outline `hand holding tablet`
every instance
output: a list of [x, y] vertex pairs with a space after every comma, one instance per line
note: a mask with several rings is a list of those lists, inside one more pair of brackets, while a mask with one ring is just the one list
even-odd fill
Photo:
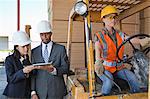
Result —
[[41, 63], [31, 64], [34, 66], [43, 66], [52, 65], [52, 61], [48, 63]]
[[45, 70], [49, 72], [51, 72], [55, 69], [54, 68], [52, 64], [52, 62], [48, 63], [40, 63], [34, 64], [32, 65], [36, 67], [36, 69], [38, 69]]

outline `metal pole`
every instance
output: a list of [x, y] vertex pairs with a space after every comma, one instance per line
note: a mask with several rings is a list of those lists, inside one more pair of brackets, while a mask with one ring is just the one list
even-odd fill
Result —
[[17, 0], [17, 29], [19, 32], [20, 28], [20, 0]]
[[[88, 73], [89, 87], [89, 97], [92, 98], [93, 98], [93, 97], [95, 93], [95, 82], [94, 67], [94, 61], [93, 50], [92, 37], [91, 30], [90, 15], [90, 11], [87, 16], [84, 18], [85, 22], [85, 30], [86, 34], [85, 32], [86, 38], [86, 42], [87, 56], [88, 69]], [[87, 0], [82, 0], [88, 5], [89, 5], [89, 1]]]
[[69, 20], [68, 25], [69, 23], [68, 27], [69, 25], [68, 29], [68, 33], [67, 46], [67, 52], [69, 63], [70, 65], [71, 57], [71, 50], [72, 38], [73, 24], [73, 18], [72, 20], [70, 16]]

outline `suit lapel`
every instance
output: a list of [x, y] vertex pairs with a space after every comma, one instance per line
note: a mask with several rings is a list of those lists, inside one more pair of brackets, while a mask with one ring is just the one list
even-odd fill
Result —
[[39, 47], [38, 51], [39, 55], [38, 58], [40, 58], [40, 61], [41, 59], [43, 63], [44, 61], [44, 59], [42, 53], [42, 43]]
[[54, 55], [55, 48], [55, 44], [54, 41], [52, 47], [51, 52], [49, 57], [49, 61], [51, 61], [51, 60]]
[[15, 61], [14, 59], [15, 65], [15, 69], [16, 71], [22, 69], [23, 68], [23, 64], [21, 63], [19, 59], [15, 58], [14, 57]]

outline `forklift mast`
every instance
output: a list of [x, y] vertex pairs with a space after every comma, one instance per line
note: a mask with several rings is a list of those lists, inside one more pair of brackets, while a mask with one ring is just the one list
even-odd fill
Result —
[[[88, 69], [88, 73], [89, 89], [89, 97], [92, 98], [94, 96], [95, 92], [95, 82], [94, 67], [94, 61], [93, 48], [92, 39], [91, 28], [90, 17], [90, 13], [89, 13], [85, 16], [84, 17], [84, 21], [86, 41], [86, 56], [87, 54], [86, 60], [88, 67], [87, 65]], [[72, 32], [73, 28], [72, 27], [73, 23], [73, 19], [72, 19], [74, 15], [72, 14], [74, 13], [70, 13], [69, 20], [68, 34], [67, 47], [67, 53], [69, 60], [70, 63], [71, 52], [70, 54], [71, 50], [71, 46], [72, 36]], [[89, 0], [82, 0], [87, 4], [85, 5], [89, 5]], [[74, 12], [74, 9], [72, 9], [72, 12]]]

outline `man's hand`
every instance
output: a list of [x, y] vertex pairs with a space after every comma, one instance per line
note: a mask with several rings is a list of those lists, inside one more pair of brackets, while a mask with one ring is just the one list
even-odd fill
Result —
[[31, 96], [31, 99], [39, 99], [37, 95], [35, 94]]
[[95, 65], [95, 71], [99, 77], [100, 76], [103, 75], [104, 69], [102, 62], [100, 60], [96, 60]]
[[54, 68], [52, 65], [48, 65], [44, 66], [37, 66], [36, 70], [37, 69], [46, 70], [46, 71], [51, 72], [55, 69]]

